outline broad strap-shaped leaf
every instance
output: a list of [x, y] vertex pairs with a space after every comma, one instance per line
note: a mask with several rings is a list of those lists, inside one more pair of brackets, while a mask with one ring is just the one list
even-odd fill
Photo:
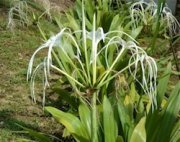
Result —
[[145, 123], [146, 117], [145, 117], [141, 118], [141, 119], [134, 129], [131, 137], [130, 142], [146, 142], [146, 136]]
[[160, 110], [156, 110], [153, 112], [149, 112], [149, 114], [147, 116], [146, 126], [147, 138], [147, 142], [169, 142], [172, 134], [173, 129], [177, 124], [177, 120], [178, 114], [180, 110], [180, 104], [179, 106], [180, 98], [180, 82], [179, 82], [171, 94], [169, 99], [165, 106], [161, 112], [158, 111]]
[[159, 136], [157, 140], [157, 142], [169, 142], [170, 140], [170, 136], [173, 129], [177, 122], [178, 113], [180, 112], [180, 80], [175, 87], [175, 88], [171, 94], [171, 95], [168, 101], [167, 106], [167, 107], [163, 116], [161, 120], [160, 130], [162, 131], [159, 131]]
[[[131, 31], [130, 36], [135, 39], [136, 39], [141, 32], [143, 28], [143, 26], [140, 26], [132, 30]], [[129, 39], [130, 39], [130, 38], [129, 37]]]
[[112, 23], [111, 23], [115, 15], [113, 12], [102, 12], [101, 21], [100, 25], [101, 25], [105, 33], [108, 32], [110, 27]]
[[133, 82], [131, 85], [131, 88], [129, 92], [129, 95], [126, 95], [124, 100], [124, 104], [126, 108], [128, 114], [131, 120], [133, 120], [134, 116], [133, 117], [134, 109], [134, 105], [136, 101], [138, 101], [139, 98], [137, 97], [139, 97], [135, 89], [135, 86]]
[[24, 138], [16, 138], [16, 142], [32, 142], [32, 140]]
[[170, 142], [179, 142], [180, 140], [180, 121], [178, 121], [173, 129], [173, 132], [172, 130], [171, 135]]
[[171, 73], [171, 63], [169, 63], [166, 70], [165, 71], [163, 75], [159, 80], [158, 86], [157, 89], [157, 94], [158, 92], [157, 98], [158, 104], [161, 105], [162, 101], [166, 91], [169, 80]]
[[147, 142], [158, 142], [156, 141], [155, 140], [155, 139], [158, 135], [157, 134], [159, 130], [161, 130], [159, 125], [160, 125], [161, 120], [162, 116], [162, 112], [159, 112], [159, 110], [154, 110], [152, 113], [152, 110], [150, 110], [147, 116], [146, 121], [146, 126], [145, 124], [147, 137]]
[[85, 0], [85, 7], [87, 12], [86, 13], [88, 17], [90, 22], [93, 23], [93, 19], [94, 9], [94, 4], [93, 6], [94, 2], [91, 0]]
[[79, 110], [80, 119], [81, 121], [83, 126], [84, 126], [88, 133], [89, 139], [91, 138], [91, 112], [87, 104], [83, 103], [81, 105], [80, 103]]
[[[100, 0], [99, 3], [100, 4], [101, 4], [100, 7], [101, 5], [104, 11], [108, 11], [109, 7], [111, 3], [111, 0]], [[100, 3], [100, 2], [101, 2], [102, 3]]]
[[116, 141], [118, 134], [117, 129], [117, 125], [116, 121], [114, 117], [113, 109], [110, 102], [106, 96], [105, 94], [103, 102], [103, 118], [104, 134], [104, 138], [105, 142], [116, 142]]
[[123, 134], [123, 136], [125, 140], [126, 141], [130, 140], [130, 137], [132, 133], [134, 126], [134, 124], [132, 120], [131, 121], [131, 116], [129, 115], [128, 110], [125, 106], [124, 103], [124, 98], [122, 97], [120, 97], [118, 101], [118, 111], [120, 120], [122, 127], [124, 136]]
[[123, 19], [121, 19], [119, 14], [117, 14], [117, 16], [116, 14], [112, 20], [109, 30], [110, 31], [112, 31], [116, 29], [120, 30], [121, 26], [121, 20]]
[[18, 124], [15, 124], [25, 130], [27, 132], [28, 132], [29, 135], [33, 137], [33, 138], [39, 142], [52, 142], [52, 140], [46, 135], [40, 132], [38, 132], [34, 130], [27, 128]]
[[69, 113], [64, 112], [53, 107], [45, 107], [46, 110], [50, 113], [51, 113], [54, 118], [59, 122], [64, 125], [67, 129], [73, 136], [76, 140], [83, 142], [87, 142], [89, 141], [88, 139], [88, 135], [84, 127], [79, 119], [75, 116]]
[[116, 140], [116, 142], [124, 142], [124, 140], [122, 136], [118, 136]]
[[70, 25], [74, 31], [81, 29], [80, 28], [78, 21], [79, 20], [77, 20], [72, 16], [70, 14], [66, 13], [66, 16], [69, 21], [68, 25], [69, 23]]

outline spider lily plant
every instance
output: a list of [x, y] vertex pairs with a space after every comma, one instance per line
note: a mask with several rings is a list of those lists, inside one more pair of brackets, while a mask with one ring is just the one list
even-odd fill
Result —
[[[179, 33], [180, 25], [176, 18], [173, 15], [170, 9], [166, 4], [165, 6], [165, 1], [159, 1], [158, 6], [154, 1], [148, 2], [144, 2], [146, 1], [142, 0], [132, 4], [129, 9], [130, 11], [131, 20], [133, 21], [134, 28], [138, 27], [140, 25], [150, 26], [154, 33], [155, 31], [155, 30], [157, 19], [159, 19], [158, 22], [160, 22], [159, 25], [160, 26], [158, 32], [167, 36], [169, 35], [171, 37], [178, 34]], [[160, 18], [157, 18], [158, 17]]]
[[[8, 23], [7, 27], [11, 29], [13, 29], [15, 27], [17, 23], [23, 26], [25, 26], [25, 25], [30, 23], [30, 20], [28, 16], [28, 5], [26, 1], [16, 1], [18, 2], [14, 2], [14, 5], [11, 9], [10, 7], [8, 19]], [[17, 18], [14, 18], [15, 17]]]
[[[70, 85], [73, 93], [80, 101], [88, 103], [91, 107], [92, 118], [91, 129], [91, 141], [98, 141], [98, 134], [97, 105], [103, 101], [104, 96], [112, 95], [112, 90], [119, 90], [119, 81], [120, 76], [127, 75], [132, 77], [129, 78], [129, 82], [135, 82], [139, 83], [145, 94], [149, 96], [150, 103], [153, 109], [157, 106], [156, 101], [156, 87], [157, 67], [155, 62], [153, 58], [149, 57], [143, 49], [137, 45], [136, 41], [132, 37], [126, 33], [120, 30], [111, 30], [105, 33], [102, 27], [96, 27], [97, 21], [95, 14], [94, 13], [93, 19], [92, 30], [90, 31], [86, 30], [86, 20], [84, 12], [84, 6], [82, 6], [82, 30], [72, 30], [68, 28], [63, 28], [59, 33], [52, 37], [48, 40], [35, 51], [30, 60], [28, 69], [27, 78], [31, 80], [31, 94], [35, 102], [36, 98], [34, 92], [34, 81], [39, 70], [43, 69], [44, 73], [43, 84], [44, 82], [43, 95], [43, 105], [45, 105], [45, 92], [46, 88], [49, 84], [48, 82], [48, 78], [51, 74], [51, 70], [54, 70], [60, 74], [64, 79], [67, 84]], [[34, 70], [33, 65], [36, 54], [46, 48], [48, 48], [48, 52], [43, 62], [38, 65]]]
[[22, 26], [24, 27], [32, 25], [38, 19], [35, 16], [34, 12], [39, 13], [38, 20], [43, 17], [46, 13], [51, 20], [50, 8], [51, 9], [49, 0], [42, 0], [44, 1], [38, 0], [18, 0], [16, 1], [12, 1], [12, 2], [7, 1], [6, 3], [8, 2], [10, 7], [11, 7], [8, 14], [8, 23], [7, 27], [10, 29], [12, 29], [16, 27], [17, 26]]
[[[92, 96], [94, 95], [99, 97], [108, 94], [107, 88], [121, 75], [125, 73], [130, 75], [135, 79], [130, 81], [135, 81], [139, 83], [144, 91], [150, 98], [152, 106], [156, 106], [156, 101], [155, 97], [156, 91], [156, 85], [157, 69], [156, 64], [153, 58], [149, 57], [144, 50], [137, 45], [135, 40], [130, 36], [124, 32], [119, 30], [110, 31], [105, 34], [101, 27], [96, 28], [96, 18], [94, 14], [93, 19], [93, 26], [92, 31], [87, 31], [85, 24], [84, 6], [82, 12], [83, 17], [82, 26], [82, 30], [72, 31], [68, 28], [63, 28], [59, 33], [52, 37], [48, 40], [35, 51], [30, 60], [28, 69], [28, 73], [27, 79], [31, 78], [31, 88], [32, 96], [35, 102], [34, 89], [34, 80], [39, 69], [44, 68], [44, 91], [48, 85], [48, 76], [50, 76], [50, 71], [51, 69], [55, 70], [65, 77], [68, 83], [71, 85], [72, 89], [76, 94], [80, 98], [84, 99], [83, 95], [87, 95]], [[37, 53], [44, 48], [48, 48], [48, 53], [43, 62], [38, 65], [34, 70], [33, 65], [34, 59]], [[126, 42], [122, 37], [129, 37], [124, 39], [132, 39]], [[114, 85], [115, 89], [117, 87]]]
[[[44, 74], [43, 82], [44, 84], [43, 103], [45, 103], [45, 91], [47, 86], [49, 85], [48, 78], [51, 74], [51, 70], [55, 70], [65, 81], [71, 87], [73, 94], [80, 99], [79, 112], [78, 117], [73, 115], [51, 107], [46, 107], [47, 110], [61, 123], [65, 126], [67, 131], [78, 141], [118, 141], [116, 140], [123, 141], [123, 140], [132, 142], [137, 141], [145, 142], [147, 136], [147, 141], [156, 140], [154, 141], [159, 141], [158, 134], [152, 131], [158, 126], [153, 124], [153, 120], [159, 121], [159, 119], [164, 119], [163, 122], [171, 121], [173, 125], [169, 126], [159, 122], [158, 129], [169, 128], [168, 135], [170, 135], [173, 128], [176, 130], [173, 126], [175, 122], [175, 117], [166, 117], [170, 111], [177, 115], [178, 102], [179, 98], [178, 95], [174, 95], [165, 108], [165, 111], [159, 112], [159, 110], [156, 99], [157, 98], [160, 105], [162, 101], [162, 96], [164, 95], [164, 91], [161, 85], [165, 83], [161, 81], [160, 90], [161, 97], [156, 96], [156, 85], [157, 69], [156, 64], [153, 58], [149, 57], [143, 49], [137, 45], [137, 42], [128, 34], [121, 30], [111, 30], [104, 32], [103, 27], [97, 27], [97, 19], [94, 13], [93, 18], [92, 29], [88, 30], [84, 11], [84, 7], [82, 7], [82, 28], [72, 29], [68, 28], [64, 28], [57, 34], [49, 39], [35, 51], [29, 63], [28, 74], [27, 79], [31, 79], [31, 94], [35, 102], [36, 98], [34, 92], [34, 81], [39, 70], [43, 70]], [[141, 106], [142, 107], [146, 104], [150, 105], [154, 111], [149, 111], [149, 107], [145, 108], [146, 112], [140, 110], [141, 114], [136, 116], [140, 117], [134, 121], [134, 110], [138, 108], [133, 107], [136, 101], [128, 98], [132, 95], [134, 99], [137, 93], [136, 89], [138, 90], [135, 84], [139, 83], [144, 92], [148, 95], [149, 99], [145, 98], [145, 102], [142, 98], [138, 98]], [[34, 70], [33, 65], [36, 54], [44, 49], [48, 49], [47, 55], [42, 62]], [[134, 87], [131, 87], [129, 95], [122, 95], [124, 90], [122, 83], [134, 84]], [[118, 137], [118, 130], [122, 130], [122, 134]], [[120, 122], [118, 126], [116, 116], [117, 114]], [[158, 132], [162, 136], [167, 133]], [[114, 111], [114, 103], [117, 107]], [[175, 93], [178, 94], [177, 87]], [[156, 119], [156, 114], [159, 117]], [[151, 133], [153, 136], [151, 139]]]

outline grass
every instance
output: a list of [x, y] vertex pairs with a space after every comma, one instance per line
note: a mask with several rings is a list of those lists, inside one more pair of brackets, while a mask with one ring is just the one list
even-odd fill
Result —
[[[14, 133], [16, 131], [20, 130], [15, 124], [17, 123], [30, 128], [37, 129], [50, 134], [55, 132], [56, 134], [62, 126], [57, 126], [52, 124], [52, 119], [46, 117], [41, 106], [33, 103], [29, 96], [30, 95], [29, 86], [26, 80], [26, 74], [28, 62], [32, 53], [36, 48], [42, 41], [39, 37], [39, 33], [34, 27], [30, 27], [26, 29], [16, 29], [12, 32], [6, 29], [7, 21], [7, 13], [6, 13], [0, 9], [3, 14], [0, 15], [0, 61], [1, 59], [0, 66], [0, 125], [0, 141], [6, 142], [13, 141], [18, 141], [18, 139], [24, 137], [22, 134]], [[40, 91], [36, 90], [38, 95]], [[40, 56], [37, 60], [41, 60]]]

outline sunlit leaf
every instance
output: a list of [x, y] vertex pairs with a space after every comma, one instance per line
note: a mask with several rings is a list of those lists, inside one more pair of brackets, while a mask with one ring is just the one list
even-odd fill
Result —
[[90, 139], [91, 137], [91, 113], [90, 109], [89, 109], [87, 104], [82, 103], [81, 105], [80, 103], [79, 110], [80, 119], [82, 123], [88, 132], [88, 135]]
[[171, 73], [171, 63], [169, 63], [167, 67], [167, 68], [162, 76], [158, 81], [159, 81], [157, 88], [157, 91], [158, 95], [157, 96], [158, 104], [161, 105], [162, 100], [165, 94], [169, 80]]
[[63, 124], [72, 135], [77, 139], [82, 141], [83, 142], [90, 141], [86, 138], [88, 138], [88, 135], [84, 127], [81, 122], [77, 117], [70, 113], [67, 113], [52, 107], [45, 107], [45, 108], [48, 112], [52, 114], [52, 115], [59, 123]]
[[104, 135], [105, 142], [111, 142], [109, 141], [115, 142], [117, 138], [118, 134], [117, 132], [117, 128], [116, 119], [115, 121], [113, 110], [111, 104], [106, 96], [104, 96], [103, 105], [103, 117]]
[[139, 122], [134, 129], [131, 137], [130, 142], [146, 142], [146, 136], [145, 123], [146, 119], [144, 116]]

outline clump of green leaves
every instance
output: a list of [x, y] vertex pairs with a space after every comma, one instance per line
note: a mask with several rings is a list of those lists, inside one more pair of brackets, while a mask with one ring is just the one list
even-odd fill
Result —
[[[162, 76], [159, 83], [158, 88], [158, 94], [157, 99], [159, 99], [159, 106], [152, 111], [147, 97], [142, 97], [136, 92], [134, 84], [131, 84], [129, 92], [125, 94], [119, 88], [116, 98], [114, 96], [108, 97], [104, 96], [102, 103], [97, 105], [97, 117], [95, 118], [92, 117], [93, 111], [93, 107], [83, 102], [79, 105], [78, 116], [72, 114], [67, 112], [62, 111], [52, 107], [46, 107], [46, 110], [51, 113], [54, 118], [60, 123], [64, 125], [66, 128], [64, 131], [64, 136], [69, 136], [70, 134], [74, 137], [76, 141], [81, 141], [83, 142], [90, 141], [94, 138], [92, 134], [95, 130], [97, 138], [94, 140], [98, 142], [111, 141], [123, 141], [132, 142], [136, 141], [141, 142], [161, 142], [178, 141], [180, 137], [178, 127], [179, 127], [178, 114], [180, 109], [178, 103], [180, 101], [180, 97], [179, 95], [180, 91], [179, 82], [175, 87], [171, 94], [170, 98], [167, 101], [165, 94], [166, 90], [162, 89], [165, 87], [167, 88], [167, 84], [169, 80], [171, 69], [169, 64], [166, 72], [164, 73], [168, 76]], [[97, 128], [93, 129], [92, 124], [94, 120], [92, 119], [97, 119], [96, 127]], [[161, 96], [161, 98], [158, 97]]]

